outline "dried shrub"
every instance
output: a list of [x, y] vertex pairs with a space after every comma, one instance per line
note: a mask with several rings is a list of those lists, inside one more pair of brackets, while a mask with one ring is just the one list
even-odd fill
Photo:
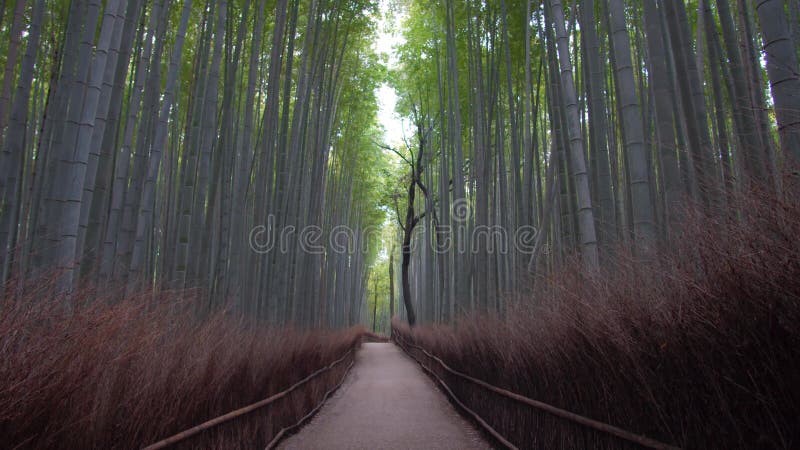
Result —
[[[452, 326], [428, 326], [412, 330], [395, 321], [394, 332], [439, 356], [452, 367], [490, 383], [573, 412], [685, 448], [797, 448], [800, 444], [800, 210], [800, 195], [779, 197], [752, 191], [745, 196], [728, 199], [739, 213], [732, 215], [710, 215], [687, 209], [682, 232], [671, 237], [657, 261], [643, 262], [619, 250], [595, 277], [585, 274], [576, 259], [553, 275], [537, 280], [533, 291], [516, 299], [505, 317], [469, 316]], [[469, 407], [477, 411], [502, 433], [523, 447], [552, 448], [622, 448], [624, 443], [486, 392], [453, 376], [445, 379]]]
[[[104, 299], [90, 289], [75, 295], [81, 306], [66, 308], [63, 300], [53, 299], [45, 282], [39, 288], [22, 290], [26, 294], [10, 296], [0, 303], [0, 448], [71, 449], [118, 449], [139, 448], [218, 416], [269, 397], [337, 359], [361, 342], [362, 328], [339, 331], [302, 331], [245, 325], [222, 312], [198, 319], [191, 301], [180, 302], [177, 293], [165, 293], [154, 299], [151, 293], [115, 303], [104, 301], [117, 295], [109, 291]], [[280, 429], [296, 422], [320, 401], [324, 393], [340, 380], [348, 364], [342, 363], [281, 400], [247, 416], [222, 425], [182, 443], [181, 448], [216, 448], [263, 447]]]

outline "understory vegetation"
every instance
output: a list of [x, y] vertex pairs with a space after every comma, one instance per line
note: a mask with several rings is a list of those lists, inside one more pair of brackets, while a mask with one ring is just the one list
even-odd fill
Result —
[[[359, 327], [338, 331], [298, 331], [288, 328], [274, 329], [247, 326], [231, 319], [227, 313], [218, 313], [204, 320], [188, 321], [195, 303], [190, 299], [179, 300], [175, 294], [144, 295], [112, 305], [100, 300], [68, 311], [61, 302], [36, 300], [53, 286], [46, 284], [22, 298], [7, 299], [0, 304], [0, 402], [0, 441], [2, 448], [33, 449], [136, 449], [276, 394], [359, 346], [363, 330]], [[263, 448], [280, 429], [294, 424], [322, 400], [323, 394], [338, 383], [348, 366], [344, 362], [270, 405], [205, 432], [182, 443], [178, 448], [238, 448], [242, 443]]]
[[[575, 269], [576, 260], [554, 274], [536, 279], [533, 291], [513, 302], [505, 319], [477, 316], [465, 318], [452, 325], [410, 328], [395, 320], [394, 332], [441, 358], [452, 368], [513, 392], [683, 448], [796, 448], [800, 443], [800, 372], [797, 365], [800, 352], [800, 246], [795, 238], [800, 232], [800, 202], [796, 195], [778, 199], [768, 194], [755, 194], [735, 200], [740, 214], [723, 218], [690, 211], [680, 238], [674, 239], [662, 258], [649, 264], [632, 264], [629, 257], [620, 253], [594, 277]], [[458, 397], [516, 445], [538, 448], [620, 448], [621, 442], [490, 393], [451, 375], [444, 379]]]

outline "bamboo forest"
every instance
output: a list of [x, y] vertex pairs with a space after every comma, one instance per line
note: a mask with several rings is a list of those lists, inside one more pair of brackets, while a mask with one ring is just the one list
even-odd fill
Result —
[[800, 449], [800, 0], [0, 0], [0, 449], [635, 449]]

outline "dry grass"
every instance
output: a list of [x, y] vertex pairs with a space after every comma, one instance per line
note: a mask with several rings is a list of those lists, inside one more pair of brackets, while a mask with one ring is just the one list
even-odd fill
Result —
[[[335, 360], [360, 342], [362, 330], [300, 332], [292, 330], [245, 327], [220, 312], [204, 320], [192, 320], [189, 306], [180, 306], [167, 294], [155, 302], [150, 296], [130, 299], [112, 305], [100, 300], [67, 311], [59, 301], [39, 301], [43, 289], [27, 289], [24, 298], [6, 298], [0, 305], [0, 448], [72, 449], [138, 448], [223, 414], [268, 397]], [[181, 446], [188, 448], [262, 448], [280, 428], [292, 424], [309, 411], [342, 376], [347, 364], [341, 364], [289, 396], [257, 412], [204, 433]], [[79, 298], [97, 294], [86, 291]]]
[[[453, 367], [488, 382], [577, 413], [686, 448], [799, 448], [800, 436], [800, 195], [779, 199], [765, 195], [753, 194], [735, 201], [742, 212], [739, 217], [710, 217], [692, 213], [681, 236], [672, 239], [660, 262], [644, 264], [621, 254], [596, 277], [587, 277], [576, 263], [545, 280], [538, 280], [535, 293], [520, 299], [505, 320], [486, 317], [466, 318], [452, 327], [423, 327], [412, 331], [395, 321], [395, 331], [433, 352]], [[551, 448], [621, 448], [621, 442], [488, 394], [451, 376], [446, 379], [459, 396], [507, 437], [524, 447]]]

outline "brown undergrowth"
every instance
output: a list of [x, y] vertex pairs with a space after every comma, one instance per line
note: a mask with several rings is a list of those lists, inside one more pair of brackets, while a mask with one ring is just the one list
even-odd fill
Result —
[[[734, 200], [740, 215], [720, 217], [688, 212], [681, 234], [671, 237], [657, 262], [642, 262], [620, 253], [595, 276], [588, 276], [575, 261], [549, 277], [537, 280], [533, 292], [519, 297], [504, 318], [477, 316], [464, 318], [453, 326], [408, 327], [395, 320], [393, 332], [435, 354], [457, 370], [528, 397], [674, 445], [689, 448], [798, 448], [800, 441], [800, 197], [753, 194]], [[506, 437], [523, 448], [627, 448], [624, 442], [489, 393], [449, 374], [444, 378], [459, 397]]]
[[[342, 331], [302, 331], [244, 326], [223, 312], [200, 320], [192, 320], [191, 305], [180, 306], [168, 292], [155, 301], [150, 294], [113, 304], [95, 298], [89, 305], [65, 309], [62, 301], [42, 301], [40, 296], [46, 289], [27, 289], [22, 298], [6, 298], [0, 305], [0, 448], [45, 449], [136, 449], [252, 403], [279, 392], [359, 346], [363, 331], [360, 327]], [[210, 430], [181, 444], [178, 448], [263, 448], [281, 428], [294, 424], [321, 400], [325, 392], [338, 383], [348, 366], [345, 361], [276, 403]]]

